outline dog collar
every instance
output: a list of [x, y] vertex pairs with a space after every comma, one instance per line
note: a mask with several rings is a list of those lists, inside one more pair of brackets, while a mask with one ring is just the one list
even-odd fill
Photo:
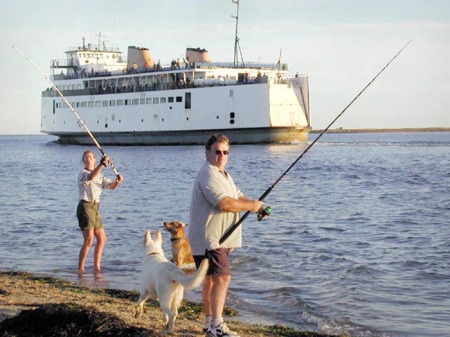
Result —
[[170, 241], [172, 242], [180, 240], [182, 238], [171, 238]]

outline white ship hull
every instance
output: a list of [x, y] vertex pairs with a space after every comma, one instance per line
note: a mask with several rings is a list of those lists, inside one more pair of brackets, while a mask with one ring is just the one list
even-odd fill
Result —
[[91, 138], [82, 126], [78, 116], [101, 144], [120, 145], [203, 144], [212, 133], [224, 133], [235, 143], [306, 142], [310, 128], [308, 79], [304, 76], [291, 77], [279, 68], [258, 66], [236, 67], [200, 62], [191, 66], [128, 70], [119, 72], [101, 72], [102, 68], [88, 75], [81, 74], [69, 59], [67, 63], [57, 62], [53, 68], [63, 68], [67, 73], [53, 76], [53, 82], [62, 94], [51, 88], [42, 93], [42, 103], [41, 132], [58, 136], [61, 143], [76, 144], [92, 144]]

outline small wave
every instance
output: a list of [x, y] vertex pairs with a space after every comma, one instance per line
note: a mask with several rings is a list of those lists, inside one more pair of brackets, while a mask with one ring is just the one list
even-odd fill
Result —
[[331, 226], [319, 226], [319, 229], [326, 230], [324, 231], [339, 232], [345, 232], [345, 229], [341, 228], [343, 227]]
[[359, 266], [354, 266], [346, 270], [346, 274], [351, 274], [360, 276], [361, 275], [365, 276], [369, 276], [373, 275], [378, 272], [374, 269], [365, 265], [357, 265]]
[[255, 272], [259, 272], [267, 269], [272, 267], [270, 263], [260, 258], [260, 255], [250, 255], [236, 254], [231, 260], [231, 265], [232, 269], [240, 270], [244, 270], [248, 268]]
[[423, 280], [427, 280], [428, 282], [432, 282], [440, 280], [448, 280], [450, 279], [450, 275], [447, 273], [449, 272], [445, 273], [432, 272], [422, 271], [417, 274], [417, 277]]
[[320, 332], [326, 334], [344, 336], [346, 335], [354, 337], [392, 337], [389, 335], [384, 333], [380, 333], [372, 329], [362, 326], [358, 326], [353, 323], [348, 319], [331, 319], [326, 317], [322, 317], [308, 312], [303, 312], [303, 319], [309, 323], [314, 324], [317, 328], [316, 332]]

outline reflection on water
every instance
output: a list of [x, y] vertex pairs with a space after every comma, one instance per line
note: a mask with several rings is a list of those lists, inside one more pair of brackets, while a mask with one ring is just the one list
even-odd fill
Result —
[[85, 272], [80, 272], [78, 273], [79, 285], [87, 287], [92, 288], [96, 288], [105, 289], [110, 287], [111, 281], [107, 279], [106, 274], [103, 272], [96, 271], [90, 272]]

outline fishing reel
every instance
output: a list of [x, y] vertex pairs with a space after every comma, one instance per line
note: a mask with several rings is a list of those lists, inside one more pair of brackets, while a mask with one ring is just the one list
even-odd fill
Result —
[[258, 212], [257, 216], [257, 220], [260, 221], [271, 214], [272, 210], [270, 206], [266, 206], [266, 207]]

